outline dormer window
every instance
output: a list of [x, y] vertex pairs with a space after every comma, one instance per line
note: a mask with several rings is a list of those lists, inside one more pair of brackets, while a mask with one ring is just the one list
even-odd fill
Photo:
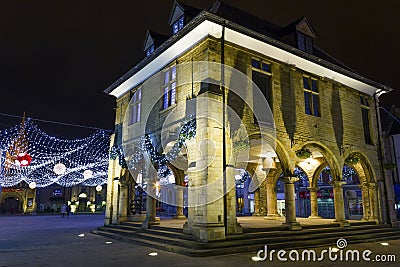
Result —
[[301, 50], [311, 54], [313, 53], [313, 38], [306, 35], [300, 32], [297, 32], [297, 36], [298, 48]]
[[151, 55], [154, 51], [154, 45], [151, 45], [146, 51], [146, 57]]
[[179, 31], [184, 27], [184, 16], [180, 17], [172, 26], [173, 32], [173, 34], [175, 34]]

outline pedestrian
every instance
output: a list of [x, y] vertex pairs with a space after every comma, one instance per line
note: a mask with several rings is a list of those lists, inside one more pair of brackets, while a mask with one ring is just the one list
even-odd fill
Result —
[[71, 207], [69, 204], [67, 207], [67, 217], [69, 217], [71, 211]]
[[61, 214], [63, 218], [64, 218], [67, 211], [67, 205], [66, 204], [62, 204], [61, 209]]

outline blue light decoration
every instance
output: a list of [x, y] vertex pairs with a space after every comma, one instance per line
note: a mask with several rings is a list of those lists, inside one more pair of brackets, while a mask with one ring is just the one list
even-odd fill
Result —
[[[90, 186], [95, 186], [107, 183], [109, 155], [110, 134], [104, 130], [98, 130], [88, 137], [80, 139], [62, 139], [48, 135], [40, 129], [28, 118], [25, 122], [10, 128], [0, 131], [0, 150], [6, 151], [5, 158], [2, 162], [0, 177], [0, 185], [3, 187], [12, 187], [23, 181], [29, 184], [36, 183], [36, 187], [41, 188], [48, 186], [55, 183], [64, 186], [69, 187], [77, 185]], [[30, 153], [32, 160], [29, 166], [18, 166], [13, 160], [18, 152]], [[64, 174], [58, 175], [54, 172], [53, 167], [59, 163], [65, 164], [66, 170]], [[90, 178], [83, 175], [85, 170], [92, 170], [92, 175]]]

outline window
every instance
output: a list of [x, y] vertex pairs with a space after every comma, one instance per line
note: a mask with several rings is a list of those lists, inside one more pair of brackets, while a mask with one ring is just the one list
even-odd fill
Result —
[[131, 104], [130, 120], [130, 124], [134, 124], [135, 123], [140, 122], [141, 118], [141, 96], [142, 98], [141, 88], [140, 88], [133, 94]]
[[173, 34], [175, 34], [179, 31], [184, 27], [184, 16], [180, 17], [172, 26], [173, 32]]
[[151, 45], [146, 51], [146, 56], [150, 56], [154, 51], [154, 45]]
[[300, 32], [297, 32], [297, 36], [298, 48], [301, 50], [311, 54], [313, 53], [313, 38], [306, 35]]
[[[257, 59], [252, 59], [251, 66], [252, 64], [252, 79], [255, 84], [261, 91], [263, 95], [267, 101], [272, 111], [272, 89], [271, 76], [272, 76], [270, 63]], [[264, 122], [268, 122], [270, 118], [269, 118], [267, 110], [263, 106], [253, 105], [253, 109], [258, 118]], [[253, 89], [253, 99], [257, 99], [256, 91], [257, 90]]]
[[317, 80], [314, 78], [303, 76], [304, 101], [305, 105], [305, 113], [310, 115], [314, 115], [315, 116], [320, 117], [319, 96], [319, 94]]
[[360, 102], [362, 115], [362, 119], [364, 134], [365, 143], [373, 145], [372, 139], [371, 137], [369, 111], [370, 109], [369, 104], [368, 97], [364, 96], [360, 96]]
[[173, 66], [164, 72], [164, 80], [163, 93], [164, 91], [163, 100], [163, 109], [165, 109], [171, 106], [176, 103], [176, 66]]

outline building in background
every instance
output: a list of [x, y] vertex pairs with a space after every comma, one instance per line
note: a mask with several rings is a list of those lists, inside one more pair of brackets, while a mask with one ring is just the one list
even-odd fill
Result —
[[[176, 206], [175, 217], [183, 217], [184, 203], [188, 203], [187, 218], [183, 231], [204, 242], [221, 239], [242, 231], [235, 218], [239, 215], [265, 216], [266, 222], [285, 216], [287, 228], [300, 231], [301, 226], [296, 220], [296, 215], [311, 218], [330, 218], [346, 227], [350, 218], [398, 225], [392, 204], [394, 200], [393, 187], [389, 187], [381, 170], [380, 139], [375, 102], [377, 95], [392, 91], [388, 87], [359, 75], [315, 45], [317, 34], [308, 19], [303, 17], [285, 26], [279, 26], [245, 12], [220, 1], [216, 1], [213, 6], [204, 10], [175, 2], [169, 17], [171, 36], [163, 43], [155, 41], [158, 37], [150, 32], [146, 35], [145, 58], [104, 91], [116, 97], [116, 129], [112, 148], [119, 156], [110, 159], [105, 224], [118, 223], [129, 220], [143, 220], [143, 228], [156, 222], [157, 201], [172, 199], [172, 206]], [[137, 198], [135, 190], [141, 186], [148, 192], [157, 192], [146, 196], [146, 217], [142, 211], [132, 208]], [[176, 196], [162, 197], [160, 187], [173, 188]], [[225, 114], [225, 103], [238, 119]], [[254, 82], [237, 82], [239, 75]], [[266, 112], [267, 106], [264, 102], [269, 104], [273, 118]], [[229, 67], [215, 67], [217, 62]], [[218, 197], [228, 187], [233, 189]], [[203, 144], [205, 140], [211, 140], [212, 145]], [[143, 154], [149, 155], [149, 159], [143, 161]], [[214, 183], [217, 177], [222, 179], [220, 183]]]

